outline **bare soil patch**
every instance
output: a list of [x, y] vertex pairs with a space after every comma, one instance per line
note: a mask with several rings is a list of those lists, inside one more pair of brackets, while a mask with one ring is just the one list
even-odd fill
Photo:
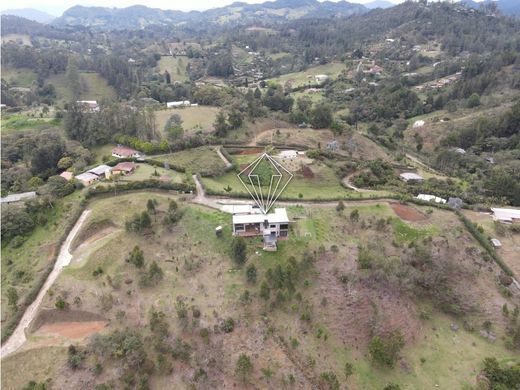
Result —
[[106, 322], [102, 321], [95, 321], [91, 322], [61, 322], [44, 325], [38, 329], [36, 333], [40, 335], [54, 335], [72, 339], [82, 339], [93, 334], [100, 332], [106, 326]]
[[106, 322], [106, 319], [102, 316], [96, 313], [79, 310], [63, 310], [51, 309], [49, 310], [41, 310], [39, 313], [31, 324], [30, 329], [33, 331], [46, 325], [57, 323], [72, 322]]
[[109, 219], [104, 219], [99, 221], [93, 221], [89, 223], [81, 230], [73, 241], [70, 250], [72, 251], [76, 250], [79, 246], [92, 243], [114, 231], [116, 227]]
[[404, 204], [391, 202], [389, 204], [395, 213], [402, 219], [408, 221], [422, 221], [428, 218], [423, 214], [414, 208], [410, 206]]

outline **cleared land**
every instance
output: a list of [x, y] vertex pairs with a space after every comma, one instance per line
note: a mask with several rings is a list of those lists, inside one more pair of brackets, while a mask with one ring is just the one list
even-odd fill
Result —
[[339, 75], [341, 71], [345, 70], [345, 65], [342, 63], [333, 63], [335, 62], [323, 65], [319, 65], [314, 67], [309, 68], [305, 71], [298, 72], [286, 74], [267, 80], [274, 82], [284, 85], [286, 82], [290, 82], [293, 88], [310, 84], [315, 84], [314, 75], [326, 75], [331, 78], [335, 78]]
[[[168, 205], [169, 195], [141, 192], [91, 201], [90, 220], [108, 220], [121, 231], [100, 242], [84, 257], [81, 246], [74, 252], [82, 259], [65, 270], [44, 302], [44, 308], [53, 308], [57, 296], [65, 297], [71, 309], [102, 316], [109, 321], [102, 333], [107, 334], [117, 329], [137, 329], [146, 340], [144, 351], [154, 363], [158, 357], [149, 323], [151, 309], [162, 311], [172, 337], [164, 342], [173, 345], [177, 336], [190, 346], [189, 359], [166, 357], [173, 371], [151, 374], [151, 389], [187, 387], [198, 384], [192, 375], [182, 375], [200, 368], [206, 372], [204, 383], [210, 388], [231, 388], [236, 381], [235, 363], [241, 352], [250, 356], [254, 365], [250, 380], [267, 388], [283, 388], [291, 377], [296, 388], [312, 389], [324, 371], [334, 371], [341, 383], [357, 389], [380, 389], [392, 381], [406, 389], [431, 388], [461, 388], [474, 385], [483, 357], [494, 356], [504, 363], [518, 361], [518, 356], [503, 347], [504, 324], [501, 309], [504, 302], [512, 302], [498, 293], [495, 278], [496, 270], [492, 263], [487, 264], [493, 271], [479, 271], [481, 259], [478, 247], [452, 212], [435, 210], [422, 221], [402, 222], [388, 204], [348, 205], [341, 214], [331, 207], [291, 207], [287, 210], [292, 221], [289, 239], [278, 243], [278, 251], [270, 254], [259, 249], [260, 239], [248, 239], [248, 264], [254, 264], [257, 270], [257, 284], [247, 283], [244, 270], [230, 259], [230, 215], [179, 202], [184, 217], [173, 227], [168, 228], [159, 223]], [[37, 333], [30, 337], [28, 348], [47, 342], [46, 347], [16, 354], [3, 361], [2, 388], [21, 388], [31, 379], [40, 380], [50, 377], [55, 388], [78, 388], [87, 381], [93, 385], [119, 379], [121, 360], [89, 355], [79, 369], [72, 371], [66, 364], [66, 348], [51, 347], [56, 343], [63, 343], [68, 337]], [[462, 297], [463, 307], [475, 307], [459, 317], [440, 313], [437, 298], [421, 297], [407, 290], [410, 274], [403, 271], [424, 272], [406, 262], [414, 252], [412, 242], [432, 250], [432, 264], [445, 264], [447, 268], [433, 268], [432, 272], [446, 278], [450, 289], [444, 289], [445, 297]], [[367, 346], [373, 335], [400, 329], [406, 343], [393, 370], [369, 361]], [[156, 261], [165, 273], [158, 285], [143, 287], [138, 282], [144, 272], [124, 260], [136, 244], [143, 250], [146, 264]], [[293, 291], [273, 287], [268, 302], [259, 297], [259, 284], [265, 280], [294, 261], [298, 270]], [[144, 234], [123, 232], [125, 221], [135, 213], [144, 210], [148, 199], [157, 199], [157, 222], [152, 218], [153, 230]], [[462, 326], [463, 320], [479, 329], [483, 320], [493, 318], [493, 329], [499, 337], [494, 344]], [[372, 269], [361, 269], [358, 260], [360, 245], [372, 252]], [[187, 303], [188, 322], [178, 319], [178, 299]], [[224, 318], [234, 318], [234, 329], [228, 333], [220, 330]], [[299, 268], [305, 252], [314, 257], [311, 268]], [[353, 363], [353, 374], [346, 382], [342, 372], [346, 362]], [[96, 361], [102, 363], [103, 373], [97, 377], [92, 369]], [[218, 224], [225, 227], [220, 239], [213, 232]], [[85, 239], [96, 234], [87, 223]], [[349, 216], [356, 208], [360, 219], [353, 222]], [[208, 329], [207, 339], [201, 336], [201, 329]], [[245, 290], [250, 292], [249, 299], [242, 298]], [[192, 308], [199, 310], [197, 317], [192, 316]], [[52, 324], [45, 322], [41, 325], [47, 330]], [[18, 369], [19, 375], [5, 375]], [[411, 233], [402, 236], [403, 228]]]
[[213, 131], [213, 124], [219, 109], [218, 107], [208, 106], [196, 106], [194, 107], [188, 107], [184, 108], [159, 110], [155, 112], [157, 129], [159, 131], [164, 133], [164, 127], [167, 121], [172, 115], [176, 114], [180, 116], [182, 120], [182, 126], [185, 132], [185, 135], [192, 135], [199, 131], [206, 133]]
[[178, 81], [185, 81], [190, 80], [186, 69], [189, 62], [188, 58], [184, 56], [179, 56], [175, 57], [171, 56], [162, 56], [158, 63], [157, 68], [163, 74], [166, 70], [170, 74], [171, 82]]
[[[79, 100], [93, 100], [100, 101], [106, 99], [113, 99], [117, 96], [114, 90], [106, 81], [106, 80], [96, 73], [80, 73], [80, 79], [82, 86], [82, 91]], [[47, 84], [53, 84], [56, 90], [57, 99], [66, 102], [70, 102], [72, 99], [72, 93], [68, 85], [68, 81], [65, 74], [59, 74], [49, 77], [46, 81]]]
[[2, 66], [1, 73], [1, 77], [9, 83], [11, 87], [17, 87], [30, 88], [37, 78], [36, 74], [33, 70], [29, 69], [21, 68], [17, 69], [5, 67]]
[[218, 155], [214, 147], [205, 146], [201, 147], [182, 151], [166, 155], [162, 155], [154, 157], [155, 160], [167, 162], [171, 164], [171, 167], [181, 168], [193, 173], [210, 174], [221, 174], [226, 167], [224, 162]]

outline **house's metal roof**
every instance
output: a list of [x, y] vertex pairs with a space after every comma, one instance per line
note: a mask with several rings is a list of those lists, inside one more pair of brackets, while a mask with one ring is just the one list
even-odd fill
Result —
[[111, 171], [112, 168], [107, 165], [100, 165], [88, 171], [90, 173], [92, 173], [98, 176], [105, 174], [107, 171]]
[[36, 192], [32, 191], [33, 192], [27, 192], [15, 194], [11, 194], [5, 197], [1, 198], [0, 202], [3, 203], [8, 203], [17, 202], [19, 201], [36, 197]]
[[275, 208], [274, 213], [264, 214], [258, 214], [236, 215], [233, 216], [233, 224], [261, 223], [263, 223], [266, 219], [270, 223], [288, 223], [289, 221], [286, 210], [285, 208]]

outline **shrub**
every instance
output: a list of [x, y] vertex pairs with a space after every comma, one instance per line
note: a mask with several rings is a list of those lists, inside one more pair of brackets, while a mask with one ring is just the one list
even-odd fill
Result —
[[396, 330], [385, 336], [374, 336], [369, 344], [369, 352], [373, 360], [378, 363], [389, 367], [393, 367], [398, 357], [399, 352], [404, 345], [404, 339], [400, 331]]
[[321, 386], [320, 387], [320, 388], [330, 390], [339, 390], [340, 387], [339, 382], [335, 373], [331, 371], [326, 371], [328, 372], [322, 372], [319, 377]]
[[251, 374], [253, 371], [253, 365], [250, 358], [245, 354], [241, 354], [237, 360], [235, 368], [235, 374], [244, 382], [246, 382], [248, 378]]
[[235, 323], [233, 318], [229, 317], [223, 321], [221, 325], [221, 330], [225, 332], [226, 333], [231, 333], [234, 329]]
[[164, 271], [162, 269], [157, 263], [158, 262], [153, 261], [150, 265], [148, 269], [141, 279], [141, 285], [146, 286], [152, 286], [156, 285], [162, 280], [164, 275]]
[[246, 270], [246, 274], [247, 280], [248, 282], [253, 284], [256, 283], [257, 277], [257, 270], [254, 264], [250, 264], [247, 268]]
[[242, 237], [234, 237], [232, 243], [231, 248], [232, 256], [236, 263], [240, 265], [244, 264], [246, 260], [247, 250], [247, 245], [244, 238]]
[[68, 303], [60, 296], [59, 298], [58, 296], [55, 302], [55, 307], [60, 310], [64, 310], [68, 307]]
[[144, 254], [142, 250], [141, 250], [139, 246], [135, 246], [129, 254], [127, 258], [126, 257], [126, 262], [130, 263], [137, 267], [137, 268], [141, 268], [144, 264]]

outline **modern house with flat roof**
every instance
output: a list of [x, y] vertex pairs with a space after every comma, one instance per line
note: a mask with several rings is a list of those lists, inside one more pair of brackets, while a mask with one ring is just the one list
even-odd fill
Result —
[[266, 230], [269, 231], [268, 235], [276, 238], [284, 238], [288, 236], [289, 224], [289, 219], [285, 208], [276, 208], [273, 213], [265, 214], [260, 213], [244, 214], [239, 214], [233, 215], [233, 235], [246, 237], [257, 236], [264, 236], [267, 234]]

